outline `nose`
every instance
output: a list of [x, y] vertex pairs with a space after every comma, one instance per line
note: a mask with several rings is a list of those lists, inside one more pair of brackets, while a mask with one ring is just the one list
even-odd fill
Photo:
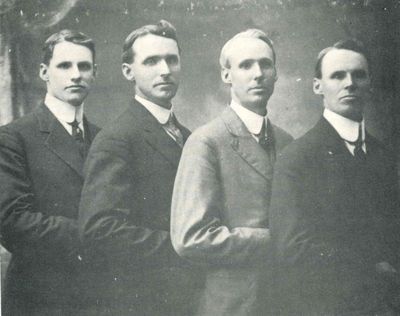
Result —
[[352, 74], [346, 74], [346, 78], [345, 76], [344, 81], [345, 87], [350, 87], [354, 86], [355, 82], [353, 77]]
[[259, 63], [254, 63], [253, 68], [253, 74], [255, 78], [259, 78], [263, 76], [263, 72], [262, 68]]
[[163, 76], [169, 75], [171, 72], [170, 67], [166, 60], [165, 61], [164, 59], [159, 62], [159, 66], [160, 74]]
[[76, 80], [80, 80], [81, 76], [81, 73], [77, 65], [71, 67], [70, 76], [71, 74], [71, 80], [76, 81]]

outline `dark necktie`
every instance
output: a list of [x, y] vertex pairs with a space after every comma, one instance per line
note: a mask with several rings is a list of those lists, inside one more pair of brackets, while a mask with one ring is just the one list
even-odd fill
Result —
[[261, 130], [259, 134], [255, 136], [258, 138], [258, 142], [261, 147], [266, 151], [269, 152], [272, 148], [272, 140], [266, 133], [266, 129], [265, 120], [263, 120], [263, 122]]
[[72, 128], [72, 136], [78, 144], [83, 144], [84, 142], [83, 133], [79, 126], [79, 123], [76, 119], [72, 122], [68, 123]]
[[363, 145], [364, 141], [362, 139], [362, 131], [361, 124], [359, 124], [359, 126], [358, 137], [356, 141], [352, 142], [353, 141], [348, 141], [346, 140], [349, 144], [354, 146], [354, 152], [353, 150], [354, 156], [355, 158], [361, 161], [364, 161], [366, 158], [366, 154], [363, 149]]
[[184, 144], [184, 141], [183, 136], [180, 130], [177, 126], [177, 124], [175, 116], [171, 113], [171, 114], [166, 124], [163, 125], [164, 128], [170, 133], [177, 144], [182, 148]]

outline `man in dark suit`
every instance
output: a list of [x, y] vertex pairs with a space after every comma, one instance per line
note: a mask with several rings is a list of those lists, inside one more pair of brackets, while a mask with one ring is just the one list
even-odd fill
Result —
[[257, 29], [250, 29], [236, 35], [226, 43], [222, 50], [220, 59], [222, 80], [231, 87], [231, 103], [218, 118], [195, 131], [189, 138], [185, 146], [179, 166], [173, 196], [171, 226], [172, 242], [179, 255], [195, 264], [202, 264], [206, 270], [206, 285], [197, 315], [273, 315], [269, 302], [265, 302], [269, 288], [268, 280], [270, 252], [270, 240], [268, 216], [273, 169], [276, 156], [292, 139], [288, 134], [271, 123], [267, 116], [267, 103], [273, 91], [277, 75], [275, 67], [276, 58], [272, 43], [265, 33]]
[[386, 147], [365, 131], [363, 113], [370, 89], [370, 76], [366, 54], [361, 43], [353, 39], [336, 43], [319, 54], [313, 85], [314, 93], [323, 96], [324, 112], [320, 120], [310, 131], [287, 147], [276, 164], [271, 205], [271, 234], [276, 246], [278, 262], [281, 272], [276, 284], [281, 287], [277, 297], [282, 303], [280, 314], [285, 315], [393, 315], [387, 304], [389, 283], [384, 280], [396, 275], [397, 254], [399, 249], [399, 238], [396, 170], [394, 157]]
[[179, 48], [174, 27], [166, 21], [161, 20], [157, 25], [147, 25], [133, 31], [125, 40], [122, 57], [122, 72], [126, 79], [132, 82], [135, 94], [127, 109], [99, 134], [90, 151], [85, 169], [86, 178], [82, 195], [79, 220], [81, 236], [93, 258], [100, 256], [109, 261], [103, 263], [110, 275], [104, 274], [104, 278], [110, 277], [109, 292], [100, 294], [107, 299], [113, 315], [191, 315], [190, 309], [196, 304], [191, 293], [196, 286], [184, 261], [174, 252], [170, 239], [170, 207], [174, 180], [183, 145], [190, 132], [177, 121], [173, 112], [171, 101], [175, 95], [179, 84], [180, 64]]
[[2, 315], [69, 315], [76, 314], [84, 308], [86, 303], [81, 287], [83, 269], [79, 250], [80, 246], [77, 224], [79, 202], [83, 180], [82, 170], [86, 152], [97, 131], [96, 127], [88, 122], [83, 114], [83, 102], [89, 91], [95, 75], [95, 53], [93, 41], [84, 34], [68, 30], [63, 30], [49, 37], [45, 43], [43, 61], [40, 67], [40, 76], [47, 84], [47, 94], [43, 103], [31, 113], [7, 125], [0, 128], [0, 243], [13, 255], [6, 274], [2, 300]]

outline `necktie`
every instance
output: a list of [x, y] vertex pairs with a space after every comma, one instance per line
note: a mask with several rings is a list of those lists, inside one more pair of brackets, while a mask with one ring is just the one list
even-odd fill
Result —
[[164, 127], [170, 134], [174, 139], [177, 144], [182, 148], [184, 144], [184, 141], [183, 136], [180, 130], [177, 126], [176, 120], [174, 114], [173, 116], [172, 112], [166, 124], [163, 125]]
[[74, 121], [67, 124], [71, 125], [72, 129], [72, 137], [74, 138], [77, 143], [84, 143], [83, 133], [79, 126], [79, 123], [75, 118]]
[[263, 120], [263, 122], [262, 127], [260, 132], [257, 136], [259, 145], [266, 151], [268, 152], [271, 150], [272, 146], [272, 140], [266, 133], [266, 129], [265, 120]]
[[355, 158], [361, 161], [364, 161], [366, 158], [366, 154], [363, 149], [362, 147], [364, 142], [362, 139], [362, 131], [361, 124], [359, 124], [359, 127], [358, 136], [357, 140], [353, 142], [345, 140], [349, 143], [349, 144], [354, 146], [354, 152], [353, 150], [354, 156]]

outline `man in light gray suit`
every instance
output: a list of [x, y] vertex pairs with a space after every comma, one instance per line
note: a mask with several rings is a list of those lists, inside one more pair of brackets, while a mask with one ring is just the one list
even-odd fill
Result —
[[293, 139], [285, 132], [271, 123], [267, 117], [267, 103], [273, 92], [277, 76], [275, 65], [275, 53], [271, 41], [263, 31], [255, 29], [251, 29], [238, 34], [228, 41], [222, 49], [220, 59], [222, 80], [231, 87], [231, 102], [221, 115], [192, 134], [185, 145], [175, 181], [172, 205], [171, 236], [173, 246], [180, 256], [192, 262], [206, 267], [206, 283], [198, 315], [259, 315], [268, 313], [267, 287], [262, 288], [262, 300], [259, 291], [262, 281], [268, 280], [268, 267], [270, 254], [270, 236], [268, 226], [268, 212], [274, 163], [277, 153]]

